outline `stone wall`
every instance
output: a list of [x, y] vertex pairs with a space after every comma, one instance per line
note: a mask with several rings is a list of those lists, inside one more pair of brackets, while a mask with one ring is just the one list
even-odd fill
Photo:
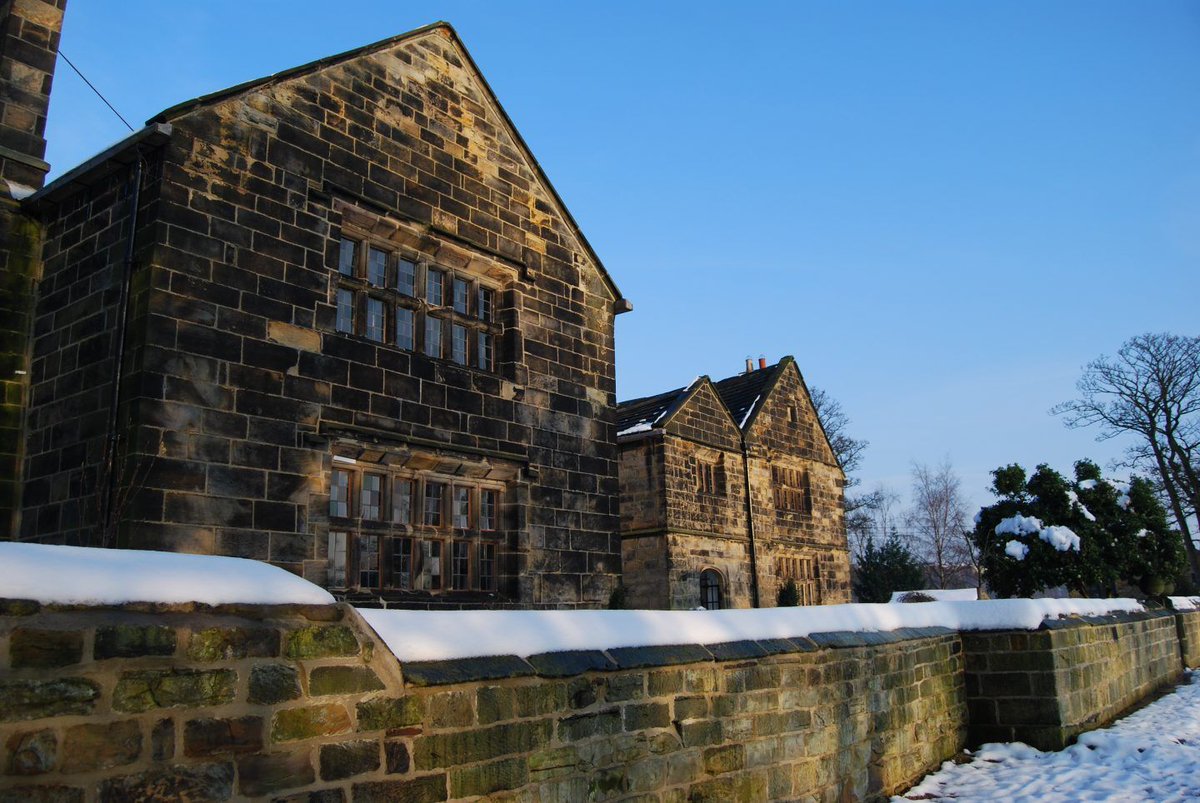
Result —
[[1175, 612], [1175, 617], [1182, 658], [1185, 665], [1189, 667], [1200, 667], [1200, 610]]
[[[1045, 748], [1058, 747], [1083, 730], [1102, 725], [1179, 677], [1181, 670], [1173, 616], [1153, 614], [1055, 622], [1037, 631], [957, 634], [937, 627], [880, 634], [826, 633], [791, 639], [616, 649], [399, 664], [350, 607], [339, 606], [127, 606], [113, 609], [54, 607], [0, 600], [0, 803], [147, 799], [345, 801], [492, 799], [694, 801], [789, 799], [871, 800], [902, 791], [971, 741], [1018, 738]], [[1179, 617], [1193, 627], [1200, 614]]]
[[1021, 741], [1044, 750], [1061, 749], [1080, 733], [1105, 725], [1162, 688], [1178, 681], [1184, 665], [1174, 615], [1161, 612], [1048, 621], [1039, 631], [969, 632], [962, 634], [966, 663], [966, 680], [970, 718], [969, 741], [973, 745], [994, 741]]
[[68, 609], [8, 601], [0, 613], [0, 801], [115, 801], [141, 798], [436, 801], [500, 794], [506, 799], [760, 800], [811, 796], [865, 799], [897, 792], [962, 748], [965, 705], [958, 637], [949, 631], [927, 630], [866, 637], [835, 633], [803, 639], [605, 651], [398, 665], [349, 608], [341, 607]]

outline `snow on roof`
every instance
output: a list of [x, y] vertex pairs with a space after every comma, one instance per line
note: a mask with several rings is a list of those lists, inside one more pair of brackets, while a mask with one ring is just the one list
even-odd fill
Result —
[[937, 601], [974, 601], [978, 599], [978, 591], [974, 588], [963, 588], [961, 589], [917, 589], [893, 592], [890, 602], [899, 602], [904, 595], [915, 593], [930, 597]]
[[128, 602], [230, 604], [330, 604], [336, 601], [327, 591], [281, 568], [250, 559], [135, 550], [107, 549], [0, 541], [0, 598], [36, 600], [43, 603], [115, 605]]
[[711, 644], [742, 640], [800, 637], [813, 633], [839, 631], [884, 632], [907, 627], [941, 626], [958, 630], [1037, 629], [1045, 619], [1069, 614], [1092, 615], [1144, 609], [1133, 599], [1008, 599], [964, 602], [956, 601], [906, 605], [884, 603], [709, 611], [589, 610], [559, 611], [435, 611], [358, 609], [366, 620], [401, 661], [423, 661], [499, 655], [528, 656], [546, 652], [682, 644]]
[[1200, 609], [1200, 596], [1173, 596], [1168, 598], [1170, 606], [1173, 610], [1180, 611], [1187, 611]]

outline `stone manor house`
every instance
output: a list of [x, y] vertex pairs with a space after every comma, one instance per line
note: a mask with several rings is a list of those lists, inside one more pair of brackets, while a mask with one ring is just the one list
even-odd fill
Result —
[[[613, 332], [615, 315], [631, 310], [451, 27], [441, 23], [177, 105], [159, 114], [134, 134], [45, 186], [44, 131], [65, 0], [15, 0], [0, 6], [0, 254], [5, 278], [0, 285], [0, 536], [87, 545], [223, 554], [271, 561], [348, 596], [414, 605], [604, 606], [621, 579], [620, 465], [631, 446], [617, 439]], [[692, 527], [721, 537], [722, 550], [758, 542], [757, 585], [731, 554], [714, 561], [724, 604], [746, 604], [746, 587], [773, 605], [774, 563], [795, 574], [791, 559], [810, 559], [819, 538], [795, 539], [836, 526], [834, 514], [794, 511], [768, 525], [756, 507], [754, 539], [732, 525]], [[812, 460], [813, 512], [833, 498], [836, 468], [804, 428], [779, 430]], [[812, 562], [813, 601], [833, 601], [845, 579], [835, 555]], [[754, 423], [751, 474], [766, 476], [774, 442]], [[736, 427], [715, 426], [734, 474]], [[788, 534], [790, 551], [769, 544], [771, 527]], [[682, 586], [655, 605], [689, 603]], [[679, 435], [702, 452], [709, 439]], [[688, 567], [702, 563], [693, 536]], [[760, 404], [756, 421], [778, 420]], [[731, 504], [744, 486], [728, 480]]]

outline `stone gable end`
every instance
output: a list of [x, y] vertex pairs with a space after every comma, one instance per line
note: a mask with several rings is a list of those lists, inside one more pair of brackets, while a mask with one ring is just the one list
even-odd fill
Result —
[[710, 382], [706, 378], [670, 418], [664, 428], [670, 434], [725, 450], [734, 451], [740, 449], [740, 438], [738, 428]]
[[766, 399], [760, 402], [760, 407], [754, 414], [747, 433], [748, 441], [779, 451], [836, 467], [837, 463], [818, 418], [806, 385], [796, 364], [790, 360], [779, 368], [780, 374], [771, 387]]

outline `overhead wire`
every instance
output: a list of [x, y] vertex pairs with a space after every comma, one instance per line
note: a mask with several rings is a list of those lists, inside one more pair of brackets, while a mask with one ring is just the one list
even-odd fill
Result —
[[71, 61], [60, 49], [58, 55], [62, 57], [66, 62], [105, 104], [121, 121], [132, 133], [135, 129], [129, 123], [80, 70]]

